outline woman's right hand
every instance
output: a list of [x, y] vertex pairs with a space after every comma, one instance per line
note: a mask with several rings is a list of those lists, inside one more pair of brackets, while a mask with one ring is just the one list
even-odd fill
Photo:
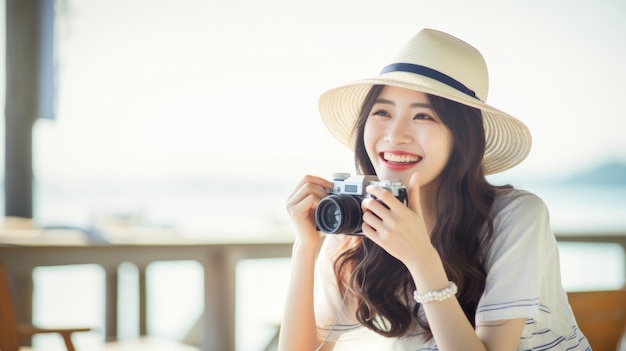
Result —
[[323, 178], [306, 174], [287, 199], [286, 206], [288, 213], [296, 227], [297, 234], [296, 239], [296, 243], [303, 245], [312, 245], [316, 249], [322, 236], [316, 227], [315, 216], [315, 211], [321, 199], [327, 195], [326, 189], [332, 189], [333, 183]]

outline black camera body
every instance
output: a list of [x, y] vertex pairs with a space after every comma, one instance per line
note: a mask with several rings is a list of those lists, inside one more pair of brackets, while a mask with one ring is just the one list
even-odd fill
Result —
[[408, 204], [408, 196], [407, 191], [400, 180], [379, 180], [378, 177], [371, 175], [358, 175], [352, 176], [348, 173], [334, 173], [333, 178], [334, 188], [328, 190], [328, 195], [321, 200], [316, 209], [315, 217], [317, 228], [323, 232], [329, 234], [341, 234], [362, 235], [362, 216], [361, 203], [363, 199], [372, 196], [364, 190], [369, 185], [374, 185], [389, 191], [399, 200], [406, 205]]

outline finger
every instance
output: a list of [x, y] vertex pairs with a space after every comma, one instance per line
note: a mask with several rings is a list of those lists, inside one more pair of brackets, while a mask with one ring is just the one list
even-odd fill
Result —
[[288, 198], [288, 202], [292, 198], [307, 184], [315, 185], [323, 189], [332, 189], [333, 183], [323, 178], [315, 176], [310, 175], [306, 175], [298, 184], [287, 198]]
[[377, 218], [382, 221], [389, 219], [390, 214], [390, 210], [386, 205], [375, 199], [371, 198], [367, 198], [362, 201], [361, 205], [361, 209], [364, 215], [362, 219], [366, 220], [365, 214], [372, 214]]
[[[363, 210], [362, 222], [368, 225], [373, 229], [376, 231], [378, 231], [383, 228], [384, 224], [384, 219], [382, 218], [376, 213], [370, 210]], [[380, 204], [378, 205], [382, 207]], [[387, 211], [386, 209], [383, 211]]]
[[370, 185], [365, 190], [374, 197], [385, 205], [389, 209], [393, 210], [404, 206], [394, 195], [394, 194], [387, 190], [381, 187]]
[[324, 189], [323, 189], [318, 186], [314, 186], [309, 184], [305, 184], [302, 188], [298, 189], [292, 197], [288, 199], [286, 203], [286, 207], [289, 213], [295, 213], [300, 208], [301, 208], [300, 204], [306, 201], [310, 204], [307, 206], [307, 210], [312, 210], [316, 208], [321, 199], [327, 195]]
[[364, 223], [362, 227], [362, 233], [371, 240], [378, 245], [382, 247], [382, 241], [380, 236], [376, 230], [372, 227], [366, 223]]
[[287, 205], [292, 204], [300, 201], [306, 196], [310, 194], [314, 194], [320, 198], [324, 197], [328, 194], [325, 189], [332, 188], [333, 183], [321, 178], [313, 176], [307, 175], [301, 181], [287, 198]]
[[421, 214], [420, 190], [419, 177], [419, 173], [417, 172], [410, 177], [409, 184], [407, 191], [408, 195], [408, 207], [415, 212]]
[[303, 188], [308, 184], [317, 186], [321, 188], [332, 188], [333, 183], [319, 177], [310, 175], [306, 175], [298, 184], [287, 198], [290, 199], [296, 195]]
[[310, 210], [314, 208], [317, 204], [318, 200], [312, 195], [304, 197], [301, 201], [299, 201], [292, 204], [287, 208], [292, 216], [302, 213], [306, 216], [308, 216]]

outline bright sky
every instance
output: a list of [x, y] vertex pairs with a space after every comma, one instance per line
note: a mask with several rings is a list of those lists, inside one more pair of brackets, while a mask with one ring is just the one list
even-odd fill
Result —
[[490, 71], [490, 92], [487, 102], [523, 120], [530, 128], [535, 142], [529, 158], [509, 174], [513, 179], [530, 175], [558, 175], [592, 166], [613, 157], [626, 161], [623, 85], [626, 80], [626, 3], [620, 0], [558, 1], [531, 0], [527, 1], [316, 0], [307, 2], [284, 0], [231, 0], [222, 2], [198, 0], [70, 0], [60, 1], [58, 114], [55, 121], [39, 121], [35, 129], [36, 174], [51, 179], [134, 179], [215, 174], [245, 178], [281, 178], [296, 182], [305, 172], [324, 176], [336, 171], [353, 171], [352, 155], [324, 130], [317, 113], [317, 100], [322, 90], [376, 74], [415, 33], [425, 26], [446, 31], [474, 45], [484, 54]]

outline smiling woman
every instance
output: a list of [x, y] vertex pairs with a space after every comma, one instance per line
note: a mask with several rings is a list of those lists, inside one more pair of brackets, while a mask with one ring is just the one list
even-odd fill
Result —
[[[321, 118], [330, 133], [355, 153], [355, 164], [359, 173], [397, 181], [405, 185], [408, 199], [402, 200], [382, 186], [370, 183], [356, 215], [362, 222], [360, 234], [334, 231], [324, 239], [312, 217], [327, 198], [327, 190], [337, 186], [322, 177], [305, 175], [288, 198], [287, 209], [295, 228], [290, 279], [278, 350], [300, 349], [331, 350], [347, 336], [366, 328], [394, 341], [393, 349], [488, 350], [532, 349], [540, 346], [552, 349], [588, 350], [590, 345], [578, 328], [562, 285], [558, 247], [549, 219], [549, 210], [539, 196], [511, 185], [493, 186], [485, 177], [515, 167], [527, 157], [531, 144], [530, 133], [522, 121], [497, 109], [487, 100], [488, 76], [485, 60], [479, 50], [461, 39], [439, 30], [425, 28], [416, 33], [378, 74], [332, 88], [321, 94], [319, 107]], [[386, 154], [413, 155], [418, 162], [398, 162], [385, 158]]]

